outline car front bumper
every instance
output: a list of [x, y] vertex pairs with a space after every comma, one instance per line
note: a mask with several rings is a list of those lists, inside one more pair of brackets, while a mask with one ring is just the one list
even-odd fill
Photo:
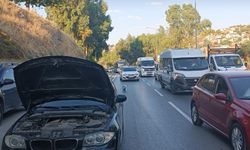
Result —
[[[106, 144], [98, 146], [82, 146], [82, 140], [78, 140], [80, 141], [78, 142], [76, 147], [75, 150], [117, 150], [118, 142], [117, 138], [115, 136], [113, 139]], [[29, 142], [27, 139], [26, 144], [26, 149], [17, 149], [20, 150], [35, 150], [37, 149], [31, 148], [30, 140]], [[2, 149], [0, 150], [14, 150], [14, 149], [7, 147], [5, 143], [2, 144]], [[48, 150], [54, 150], [58, 149], [55, 147], [50, 148], [52, 149], [45, 149]]]
[[186, 79], [178, 80], [174, 80], [174, 86], [176, 90], [176, 91], [183, 92], [191, 92], [193, 91], [193, 87], [195, 86], [199, 79], [200, 78], [184, 78]]
[[121, 79], [124, 80], [139, 80], [139, 76], [122, 76]]

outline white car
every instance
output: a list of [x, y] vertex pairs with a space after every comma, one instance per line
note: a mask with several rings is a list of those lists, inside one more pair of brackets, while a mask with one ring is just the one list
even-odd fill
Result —
[[123, 67], [120, 75], [120, 80], [123, 81], [128, 80], [132, 80], [139, 81], [139, 73], [135, 67], [129, 66], [125, 66], [127, 67]]

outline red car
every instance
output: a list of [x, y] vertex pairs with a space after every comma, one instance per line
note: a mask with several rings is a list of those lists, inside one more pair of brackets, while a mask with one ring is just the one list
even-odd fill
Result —
[[201, 126], [204, 121], [206, 123], [230, 139], [232, 146], [234, 150], [250, 150], [250, 72], [246, 71], [242, 72], [215, 72], [209, 73], [203, 76], [196, 85], [193, 90], [193, 94], [191, 104], [191, 117], [193, 124], [197, 126]]

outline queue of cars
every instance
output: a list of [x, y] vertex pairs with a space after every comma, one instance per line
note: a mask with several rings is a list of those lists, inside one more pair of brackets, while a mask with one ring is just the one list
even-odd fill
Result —
[[201, 49], [171, 49], [161, 53], [160, 57], [160, 61], [155, 74], [155, 79], [159, 81], [161, 85], [160, 87], [169, 89], [171, 93], [175, 94], [178, 92], [193, 92], [191, 103], [191, 118], [194, 125], [201, 126], [204, 122], [206, 123], [230, 139], [230, 141], [234, 150], [250, 150], [250, 72], [246, 71], [246, 67], [239, 55], [231, 51], [237, 51], [237, 48], [210, 48], [208, 45], [208, 57]]
[[[27, 112], [19, 119], [15, 123], [8, 131], [4, 137], [2, 146], [2, 150], [21, 149], [73, 149], [77, 150], [88, 149], [118, 149], [121, 143], [124, 128], [123, 117], [123, 104], [126, 100], [126, 96], [122, 95], [118, 95], [105, 70], [102, 66], [89, 61], [77, 58], [61, 56], [51, 56], [30, 60], [16, 67], [11, 65], [1, 65], [0, 69], [1, 77], [1, 111], [1, 115], [8, 110], [16, 108], [21, 105], [20, 99]], [[162, 53], [160, 66], [164, 68], [157, 78], [160, 82], [162, 87], [167, 88], [173, 93], [184, 91], [193, 91], [191, 106], [191, 118], [194, 125], [199, 126], [204, 122], [211, 126], [230, 139], [234, 150], [243, 150], [250, 149], [250, 76], [250, 72], [246, 71], [228, 72], [230, 71], [216, 71], [210, 72], [208, 63], [204, 55], [200, 50], [196, 49], [180, 50], [173, 50]], [[140, 75], [138, 68], [131, 66], [123, 66], [121, 70], [120, 81], [131, 80], [135, 80], [139, 81]], [[17, 97], [7, 95], [10, 91], [15, 92]], [[170, 87], [172, 83], [175, 87]], [[12, 103], [6, 103], [12, 101]]]

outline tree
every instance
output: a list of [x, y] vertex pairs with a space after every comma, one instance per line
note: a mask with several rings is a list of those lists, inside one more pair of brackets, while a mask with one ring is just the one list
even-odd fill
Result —
[[46, 8], [48, 18], [56, 23], [58, 27], [73, 37], [76, 41], [84, 50], [87, 57], [93, 60], [97, 60], [101, 57], [103, 49], [108, 49], [108, 46], [106, 42], [109, 37], [109, 33], [112, 31], [110, 15], [106, 15], [108, 8], [106, 3], [102, 0], [63, 0], [63, 2], [50, 6]]
[[240, 54], [248, 64], [248, 69], [250, 65], [249, 66], [250, 60], [250, 42], [248, 41], [246, 42], [245, 42], [241, 45], [241, 49], [239, 53], [240, 53]]
[[108, 51], [104, 52], [102, 56], [98, 62], [100, 64], [107, 67], [114, 66], [117, 61], [121, 59], [120, 58], [116, 51], [112, 50], [114, 51]]
[[121, 59], [125, 59], [129, 64], [134, 64], [136, 61], [138, 57], [146, 56], [143, 50], [143, 44], [139, 39], [134, 37], [130, 35], [128, 35], [128, 36], [125, 40], [121, 39], [116, 45], [116, 50], [119, 54]]
[[171, 38], [171, 42], [173, 47], [178, 48], [193, 47], [195, 44], [195, 30], [197, 30], [197, 32], [202, 32], [203, 30], [207, 30], [212, 27], [210, 26], [212, 25], [210, 21], [206, 19], [201, 21], [201, 17], [197, 11], [191, 4], [187, 4], [179, 5], [175, 4], [175, 5], [170, 6], [168, 10], [165, 12], [166, 16], [166, 21], [168, 22], [169, 26], [169, 33]]
[[62, 0], [10, 0], [13, 1], [16, 3], [20, 3], [24, 2], [26, 7], [29, 8], [31, 6], [49, 6], [60, 3]]
[[89, 50], [85, 47], [86, 43], [85, 42], [87, 37], [88, 37], [92, 34], [92, 30], [90, 29], [89, 24], [90, 19], [88, 15], [86, 15], [87, 8], [86, 3], [84, 0], [75, 0], [73, 1], [69, 1], [67, 4], [66, 1], [65, 1], [59, 4], [52, 6], [46, 7], [47, 17], [50, 21], [51, 20], [56, 23], [58, 27], [72, 37], [78, 44], [80, 46], [85, 50], [85, 54], [87, 57], [88, 51]]
[[101, 56], [103, 49], [108, 49], [108, 46], [106, 42], [107, 41], [109, 37], [109, 33], [113, 30], [113, 27], [111, 27], [111, 20], [109, 15], [106, 15], [108, 8], [107, 4], [102, 0], [94, 0], [94, 2], [92, 1], [87, 0], [87, 15], [89, 16], [90, 20], [89, 25], [90, 30], [91, 28], [92, 34], [86, 38], [86, 46], [91, 49], [91, 51], [89, 55], [92, 59], [94, 58], [98, 60]]

